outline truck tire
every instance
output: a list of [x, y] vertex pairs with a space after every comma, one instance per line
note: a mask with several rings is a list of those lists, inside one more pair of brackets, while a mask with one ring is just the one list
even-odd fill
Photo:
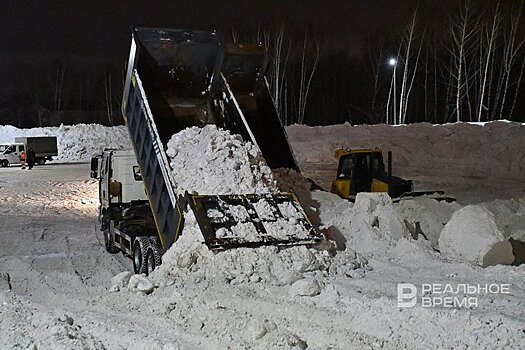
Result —
[[112, 254], [119, 252], [120, 250], [119, 248], [115, 247], [114, 243], [114, 239], [110, 233], [109, 229], [107, 229], [103, 231], [105, 247], [108, 252]]
[[161, 264], [161, 260], [162, 252], [157, 237], [149, 237], [150, 245], [147, 251], [146, 259], [147, 271], [147, 275], [148, 275], [153, 271]]
[[150, 246], [150, 242], [148, 237], [140, 236], [135, 238], [133, 246], [133, 265], [135, 274], [146, 274], [148, 269], [147, 268], [147, 259], [146, 259], [149, 246]]
[[44, 165], [46, 161], [46, 159], [44, 158], [40, 158], [37, 160], [37, 164], [40, 165]]
[[2, 160], [1, 163], [1, 167], [7, 167], [9, 164], [10, 163], [6, 160]]

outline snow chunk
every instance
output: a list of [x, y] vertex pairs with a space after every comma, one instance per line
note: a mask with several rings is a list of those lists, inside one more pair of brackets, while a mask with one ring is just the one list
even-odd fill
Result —
[[442, 253], [450, 258], [455, 260], [464, 261], [479, 265], [484, 267], [499, 264], [509, 264], [514, 261], [514, 257], [511, 244], [505, 237], [501, 229], [497, 224], [494, 214], [484, 207], [477, 205], [469, 205], [455, 212], [450, 220], [444, 227], [439, 239], [439, 246]]
[[289, 290], [289, 296], [313, 296], [317, 295], [321, 293], [321, 287], [319, 283], [316, 279], [310, 277], [310, 278], [301, 279], [293, 283]]
[[459, 210], [462, 207], [456, 202], [449, 203], [444, 201], [438, 201], [434, 199], [426, 197], [418, 197], [408, 200], [402, 200], [398, 203], [394, 205], [401, 218], [413, 227], [418, 229], [419, 233], [430, 242], [433, 248], [438, 248], [438, 240], [442, 230], [445, 225], [450, 219], [455, 211]]
[[385, 193], [358, 193], [352, 211], [352, 216], [349, 230], [342, 233], [347, 235], [347, 241], [346, 245], [361, 253], [370, 253], [388, 250], [389, 247], [394, 246], [399, 239], [403, 237], [410, 237], [404, 224], [399, 217], [393, 206], [391, 198]]
[[129, 283], [129, 281], [132, 275], [132, 273], [128, 271], [124, 271], [114, 276], [111, 280], [111, 286], [110, 291], [115, 292], [117, 292], [127, 287]]
[[130, 277], [128, 285], [128, 289], [133, 292], [141, 292], [147, 294], [151, 293], [154, 289], [155, 287], [153, 283], [145, 276], [143, 275], [139, 275], [135, 274]]

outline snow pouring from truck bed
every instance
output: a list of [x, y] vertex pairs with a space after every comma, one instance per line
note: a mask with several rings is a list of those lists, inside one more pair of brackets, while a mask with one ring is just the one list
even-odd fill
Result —
[[206, 194], [230, 194], [263, 193], [276, 192], [276, 187], [271, 170], [266, 164], [258, 148], [249, 142], [244, 142], [239, 135], [231, 135], [229, 131], [223, 130], [214, 125], [208, 125], [202, 128], [196, 127], [188, 128], [174, 135], [168, 143], [166, 152], [169, 157], [178, 193], [183, 195], [186, 190], [191, 193]]
[[[185, 215], [186, 222], [182, 235], [163, 257], [163, 262], [155, 274], [162, 284], [168, 284], [175, 280], [185, 279], [204, 280], [218, 280], [230, 284], [261, 281], [278, 285], [288, 285], [311, 275], [305, 285], [320, 285], [316, 277], [329, 270], [332, 253], [303, 246], [289, 247], [285, 249], [272, 246], [256, 248], [239, 248], [217, 253], [211, 252], [204, 243], [202, 235], [191, 211]], [[266, 164], [258, 148], [249, 142], [244, 142], [239, 135], [234, 135], [213, 125], [209, 125], [202, 128], [192, 127], [175, 134], [169, 142], [167, 150], [178, 193], [223, 194], [277, 193], [277, 184], [271, 170]], [[279, 238], [286, 236], [300, 236], [303, 230], [297, 221], [300, 217], [296, 209], [289, 203], [284, 203], [278, 207], [286, 219], [272, 223], [265, 227], [269, 234]], [[241, 222], [230, 230], [218, 231], [217, 236], [222, 237], [234, 236], [241, 239], [248, 239], [255, 234], [255, 229], [250, 222], [242, 222], [247, 215], [244, 208], [231, 207], [232, 217]], [[257, 214], [263, 219], [272, 214], [263, 199], [254, 204]], [[351, 258], [356, 261], [354, 269], [363, 267], [366, 263], [355, 254]], [[295, 182], [291, 176], [281, 176], [282, 181], [289, 181], [284, 186], [288, 187]], [[208, 212], [209, 217], [220, 219], [222, 213]]]

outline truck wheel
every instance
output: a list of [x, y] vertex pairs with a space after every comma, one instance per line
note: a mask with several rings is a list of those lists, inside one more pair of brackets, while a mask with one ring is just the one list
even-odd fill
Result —
[[46, 161], [44, 158], [39, 158], [37, 162], [39, 165], [44, 165]]
[[2, 160], [1, 163], [1, 167], [7, 167], [9, 164], [10, 163], [6, 160]]
[[105, 247], [108, 252], [112, 254], [119, 252], [119, 248], [115, 247], [114, 242], [114, 240], [111, 234], [110, 233], [109, 229], [103, 230]]
[[147, 251], [146, 262], [147, 260], [147, 275], [149, 275], [153, 270], [161, 264], [161, 259], [162, 253], [160, 248], [160, 244], [158, 244], [158, 240], [157, 237], [149, 237], [150, 245]]
[[140, 236], [141, 237], [136, 237], [134, 242], [133, 249], [133, 265], [135, 274], [147, 274], [147, 258], [146, 260], [148, 250], [150, 243], [148, 237]]

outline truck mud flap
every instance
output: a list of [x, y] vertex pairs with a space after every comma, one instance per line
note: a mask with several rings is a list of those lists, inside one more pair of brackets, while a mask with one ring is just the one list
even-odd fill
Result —
[[211, 250], [222, 250], [241, 247], [256, 247], [268, 245], [284, 246], [301, 245], [312, 245], [320, 241], [321, 237], [309, 220], [293, 193], [279, 193], [274, 194], [222, 195], [194, 195], [186, 194], [185, 200], [194, 213], [198, 224], [204, 237], [205, 243]]

